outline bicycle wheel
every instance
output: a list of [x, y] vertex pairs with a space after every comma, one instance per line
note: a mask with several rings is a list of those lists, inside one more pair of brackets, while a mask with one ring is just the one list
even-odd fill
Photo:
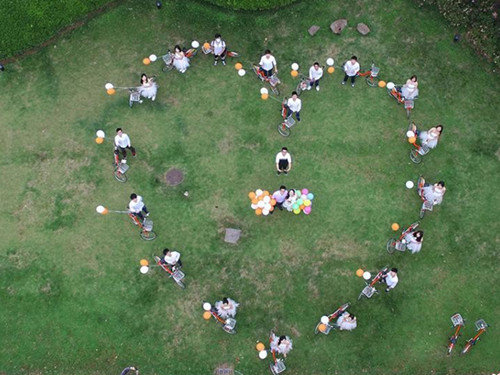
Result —
[[277, 129], [279, 133], [280, 134], [285, 137], [289, 137], [291, 133], [291, 131], [284, 123], [280, 123], [279, 125], [278, 123]]
[[411, 117], [411, 108], [406, 108], [406, 112], [407, 118], [409, 121]]
[[182, 289], [185, 289], [186, 287], [186, 286], [183, 282], [179, 280], [179, 281], [174, 280], [178, 286]]
[[271, 89], [274, 94], [278, 96], [280, 95], [280, 92], [278, 87], [277, 85], [275, 86], [271, 86]]
[[425, 209], [422, 208], [420, 211], [419, 215], [420, 219], [423, 219], [425, 215]]
[[379, 79], [377, 77], [373, 77], [369, 76], [365, 78], [367, 84], [371, 87], [379, 86], [378, 85]]
[[358, 297], [358, 300], [361, 300], [364, 296], [366, 299], [366, 296], [365, 295], [362, 291]]
[[140, 235], [141, 238], [146, 241], [150, 241], [154, 240], [157, 236], [155, 232], [153, 231], [147, 231], [141, 230]]
[[395, 250], [395, 245], [397, 240], [395, 238], [391, 238], [387, 243], [386, 248], [389, 254], [393, 254], [394, 253], [396, 249]]
[[166, 64], [162, 67], [162, 71], [165, 72], [171, 71], [173, 68], [173, 64]]
[[416, 149], [411, 149], [410, 152], [410, 158], [412, 162], [416, 164], [420, 164], [422, 160], [422, 156], [420, 155]]
[[120, 182], [123, 183], [127, 182], [128, 178], [126, 175], [127, 174], [123, 174], [118, 171], [116, 167], [115, 169], [114, 174], [115, 179]]

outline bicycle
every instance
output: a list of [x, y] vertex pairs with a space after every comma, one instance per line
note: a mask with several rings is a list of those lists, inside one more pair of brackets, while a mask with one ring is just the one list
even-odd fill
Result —
[[274, 74], [270, 77], [265, 76], [264, 72], [261, 68], [261, 67], [256, 65], [252, 65], [252, 69], [256, 75], [258, 79], [262, 80], [261, 81], [269, 83], [270, 86], [272, 91], [275, 95], [279, 95], [280, 93], [278, 86], [281, 82], [278, 77], [276, 73], [272, 73]]
[[376, 67], [374, 63], [372, 63], [371, 68], [367, 71], [363, 72], [359, 72], [358, 71], [357, 76], [362, 77], [366, 77], [365, 80], [367, 84], [371, 87], [375, 87], [379, 85], [378, 84], [379, 80], [378, 75], [380, 71], [380, 68]]
[[364, 297], [370, 299], [374, 294], [378, 294], [378, 292], [376, 288], [375, 289], [375, 284], [379, 282], [382, 282], [382, 279], [383, 275], [387, 274], [390, 268], [386, 267], [385, 267], [381, 270], [380, 270], [370, 283], [364, 282], [367, 284], [366, 285], [361, 292], [358, 298], [358, 300], [359, 300]]
[[[162, 68], [162, 71], [165, 72], [171, 71], [174, 67], [174, 58], [175, 54], [168, 50], [166, 54], [161, 56], [161, 57], [165, 64]], [[186, 57], [189, 59], [196, 55], [197, 51], [197, 49], [193, 48], [191, 48], [184, 51]]]
[[455, 328], [454, 334], [449, 338], [449, 343], [447, 347], [447, 354], [450, 355], [458, 340], [460, 329], [465, 325], [465, 321], [459, 313], [455, 313], [451, 318], [452, 323]]
[[281, 113], [283, 120], [278, 124], [277, 129], [279, 133], [280, 134], [285, 137], [289, 137], [291, 134], [291, 129], [295, 124], [296, 122], [292, 115], [288, 116], [289, 109], [287, 105], [287, 98], [285, 97], [281, 104], [282, 108], [281, 109]]
[[423, 219], [426, 211], [433, 211], [433, 206], [434, 206], [433, 202], [426, 200], [423, 189], [425, 185], [425, 179], [421, 176], [420, 176], [417, 182], [417, 191], [422, 201], [422, 204], [421, 209], [419, 215], [420, 219]]
[[217, 312], [214, 306], [213, 308], [210, 303], [205, 302], [204, 305], [204, 309], [209, 312], [216, 321], [218, 323], [221, 325], [222, 330], [230, 334], [236, 334], [237, 332], [235, 328], [236, 326], [237, 321], [233, 318], [229, 318], [225, 319], [221, 318], [217, 313]]
[[410, 156], [409, 156], [411, 161], [416, 164], [420, 164], [422, 160], [423, 156], [430, 152], [430, 148], [426, 144], [418, 145], [417, 142], [417, 138], [415, 133], [413, 129], [417, 129], [421, 126], [414, 123], [410, 121], [407, 134], [408, 138], [415, 137], [415, 142], [411, 143], [413, 147], [410, 151]]
[[166, 271], [169, 276], [168, 277], [173, 279], [176, 284], [184, 290], [186, 286], [183, 280], [185, 276], [184, 272], [181, 271], [180, 266], [173, 266], [171, 269], [168, 264], [162, 262], [161, 258], [153, 254], [153, 258], [158, 266], [159, 266], [165, 271]]
[[123, 183], [127, 182], [128, 178], [126, 174], [129, 169], [129, 165], [127, 164], [125, 159], [120, 161], [119, 155], [115, 153], [114, 156], [114, 163], [115, 167], [114, 169], [114, 173], [113, 173], [116, 180]]
[[479, 340], [481, 335], [486, 332], [486, 329], [489, 325], [483, 320], [481, 319], [477, 321], [476, 320], [475, 324], [477, 332], [475, 336], [467, 341], [467, 343], [461, 353], [461, 355], [463, 355], [469, 352], [473, 345], [474, 346]]
[[402, 231], [402, 233], [398, 239], [394, 238], [389, 239], [387, 243], [386, 248], [389, 254], [393, 254], [396, 250], [398, 251], [405, 252], [407, 248], [405, 237], [408, 234], [414, 231], [420, 224], [418, 221], [409, 226], [407, 229]]
[[[284, 364], [284, 359], [278, 358], [276, 357], [276, 353], [275, 351], [271, 349], [272, 356], [273, 360], [274, 361], [270, 363], [270, 370], [273, 375], [276, 375], [281, 373], [285, 371], [286, 369], [285, 362]], [[269, 340], [270, 344], [272, 343], [274, 335], [275, 334], [271, 331], [270, 337]]]
[[331, 330], [335, 330], [337, 327], [336, 323], [330, 324], [330, 322], [337, 318], [345, 312], [350, 305], [349, 303], [345, 303], [336, 310], [331, 314], [322, 316], [320, 320], [320, 323], [317, 324], [315, 330], [315, 334], [318, 334], [320, 332], [326, 335], [328, 335]]
[[402, 88], [402, 85], [397, 85], [392, 82], [388, 82], [386, 86], [388, 95], [396, 100], [399, 104], [403, 104], [406, 112], [407, 119], [411, 120], [411, 112], [414, 108], [414, 101], [418, 99], [418, 96], [411, 99], [408, 99], [402, 96], [401, 92]]
[[140, 236], [143, 240], [147, 241], [151, 241], [155, 239], [156, 239], [157, 235], [156, 234], [153, 230], [153, 221], [147, 218], [146, 217], [142, 223], [137, 216], [129, 211], [125, 211], [131, 219], [133, 224], [139, 227], [140, 229]]

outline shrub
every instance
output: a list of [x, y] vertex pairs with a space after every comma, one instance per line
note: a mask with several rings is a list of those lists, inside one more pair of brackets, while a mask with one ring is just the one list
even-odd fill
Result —
[[431, 6], [437, 8], [446, 20], [459, 31], [464, 33], [465, 39], [470, 42], [474, 49], [480, 54], [497, 65], [500, 57], [499, 44], [499, 24], [498, 15], [500, 2], [496, 0], [415, 0], [419, 6]]
[[298, 0], [203, 0], [218, 6], [240, 10], [259, 10], [277, 8], [294, 2]]

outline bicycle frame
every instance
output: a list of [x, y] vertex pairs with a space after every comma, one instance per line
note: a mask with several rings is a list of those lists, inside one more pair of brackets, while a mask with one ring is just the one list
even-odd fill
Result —
[[364, 282], [367, 284], [366, 285], [361, 292], [358, 298], [358, 300], [362, 298], [364, 296], [367, 298], [371, 298], [374, 294], [378, 293], [377, 289], [374, 287], [376, 283], [380, 282], [382, 278], [382, 276], [388, 272], [388, 267], [385, 267], [381, 270], [380, 270], [370, 283]]
[[165, 271], [169, 274], [169, 278], [172, 278], [177, 285], [184, 289], [185, 285], [182, 280], [184, 279], [185, 275], [183, 272], [178, 269], [174, 270], [176, 271], [170, 269], [169, 265], [162, 262], [160, 257], [156, 256], [153, 256], [154, 259], [157, 265], [159, 266]]
[[359, 72], [358, 71], [357, 76], [361, 77], [365, 77], [366, 82], [369, 86], [374, 87], [378, 85], [378, 80], [379, 82], [378, 76], [380, 69], [376, 67], [374, 63], [372, 63], [371, 68], [367, 71], [363, 72]]
[[129, 211], [128, 215], [132, 220], [140, 229], [140, 237], [144, 240], [148, 241], [153, 240], [157, 237], [156, 233], [152, 230], [147, 228], [146, 227], [141, 221], [138, 217]]
[[279, 90], [277, 86], [281, 83], [276, 73], [275, 73], [270, 77], [265, 76], [265, 75], [260, 66], [256, 65], [252, 65], [252, 69], [259, 79], [268, 83], [269, 83], [270, 87], [274, 94], [279, 95]]
[[210, 310], [211, 314], [217, 322], [221, 324], [222, 326], [221, 328], [226, 332], [231, 334], [235, 334], [236, 332], [235, 328], [236, 322], [236, 320], [229, 318], [225, 320], [220, 317], [216, 312], [214, 308]]
[[127, 170], [128, 172], [129, 166], [125, 163], [121, 163], [120, 161], [119, 154], [115, 153], [114, 156], [115, 167], [114, 172], [114, 176], [116, 180], [123, 183], [127, 181], [128, 177], [126, 175]]
[[479, 340], [479, 338], [482, 334], [486, 332], [486, 327], [487, 329], [488, 325], [483, 319], [479, 320], [475, 323], [477, 331], [476, 335], [472, 338], [467, 341], [467, 343], [461, 353], [462, 355], [467, 353]]

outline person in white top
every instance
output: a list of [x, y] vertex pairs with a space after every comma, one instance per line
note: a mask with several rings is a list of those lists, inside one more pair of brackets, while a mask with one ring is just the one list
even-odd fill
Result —
[[406, 234], [404, 238], [404, 240], [406, 244], [407, 250], [408, 248], [412, 255], [413, 254], [420, 252], [421, 248], [422, 248], [423, 234], [424, 234], [422, 230], [418, 230], [420, 231], [411, 232]]
[[133, 192], [130, 196], [131, 201], [129, 203], [128, 208], [130, 212], [131, 213], [142, 220], [146, 219], [142, 213], [143, 212], [144, 212], [146, 217], [149, 216], [149, 212], [143, 201], [143, 198], [134, 193]]
[[219, 57], [221, 60], [223, 65], [226, 65], [226, 44], [224, 40], [222, 39], [220, 34], [215, 34], [215, 39], [210, 43], [211, 51], [213, 52], [214, 56], [214, 65], [218, 64]]
[[236, 314], [239, 303], [229, 298], [224, 298], [220, 301], [215, 302], [215, 308], [219, 316], [224, 319], [230, 318], [234, 318]]
[[344, 68], [345, 74], [344, 78], [341, 85], [345, 85], [350, 76], [351, 80], [351, 86], [354, 87], [355, 85], [355, 80], [358, 73], [360, 69], [360, 66], [357, 60], [357, 56], [352, 56], [351, 59], [344, 64]]
[[286, 147], [282, 147], [281, 151], [276, 155], [275, 160], [276, 167], [277, 171], [277, 175], [279, 175], [283, 172], [286, 176], [287, 175], [291, 168], [292, 164], [291, 156]]
[[386, 283], [387, 287], [384, 291], [388, 292], [392, 289], [395, 288], [398, 283], [398, 279], [397, 272], [398, 272], [397, 268], [392, 268], [388, 273], [382, 276], [382, 280]]
[[[143, 73], [141, 76], [141, 85], [138, 89], [141, 96], [151, 99], [153, 101], [155, 100], [157, 91], [157, 86], [152, 77], [147, 77], [147, 75]], [[142, 100], [139, 102], [142, 103]]]
[[298, 122], [300, 122], [301, 99], [298, 98], [298, 95], [296, 91], [293, 91], [292, 94], [291, 98], [288, 99], [286, 107], [287, 107], [287, 113], [286, 118], [291, 117], [294, 113]]
[[177, 70], [181, 73], [185, 73], [187, 69], [190, 65], [188, 57], [186, 57], [185, 53], [184, 53], [179, 45], [176, 45], [174, 48], [173, 64]]
[[354, 330], [357, 326], [357, 320], [355, 316], [351, 314], [346, 311], [338, 318], [336, 324], [340, 330], [346, 330], [350, 331]]
[[419, 91], [418, 89], [418, 85], [417, 76], [413, 75], [403, 86], [401, 90], [401, 92], [402, 96], [406, 99], [411, 100], [415, 99], [418, 95]]
[[424, 185], [418, 192], [426, 201], [430, 202], [434, 205], [438, 205], [442, 203], [444, 195], [446, 191], [445, 185], [444, 181], [440, 181], [432, 186], [424, 181]]
[[318, 62], [316, 62], [310, 67], [309, 71], [309, 75], [310, 83], [307, 89], [310, 90], [314, 86], [315, 86], [317, 91], [321, 90], [320, 89], [319, 84], [320, 79], [323, 77], [323, 70], [320, 66]]
[[129, 149], [134, 157], [136, 156], [136, 152], [135, 148], [131, 146], [131, 142], [129, 136], [125, 133], [123, 133], [122, 128], [117, 128], [116, 131], [116, 135], [114, 139], [115, 150], [114, 153], [119, 156], [121, 152], [123, 159], [124, 160], [126, 161], [127, 152], [126, 149]]
[[431, 149], [435, 148], [437, 145], [443, 130], [443, 125], [438, 125], [432, 128], [427, 131], [419, 131], [416, 125], [413, 122], [412, 127], [412, 131], [418, 136], [420, 140], [422, 145], [425, 145]]
[[271, 52], [270, 50], [266, 50], [264, 55], [261, 58], [259, 63], [260, 67], [260, 69], [268, 79], [270, 77], [273, 75], [273, 71], [278, 74], [277, 64], [276, 60], [272, 54], [271, 56]]
[[270, 343], [270, 350], [276, 353], [281, 354], [286, 358], [287, 354], [293, 349], [293, 345], [292, 341], [289, 337], [284, 335], [278, 337], [273, 333], [271, 334]]
[[171, 251], [170, 249], [166, 248], [163, 251], [164, 259], [163, 257], [162, 263], [167, 264], [171, 267], [172, 270], [175, 270], [176, 268], [180, 268], [182, 267], [182, 263], [180, 259], [180, 253], [176, 251]]

